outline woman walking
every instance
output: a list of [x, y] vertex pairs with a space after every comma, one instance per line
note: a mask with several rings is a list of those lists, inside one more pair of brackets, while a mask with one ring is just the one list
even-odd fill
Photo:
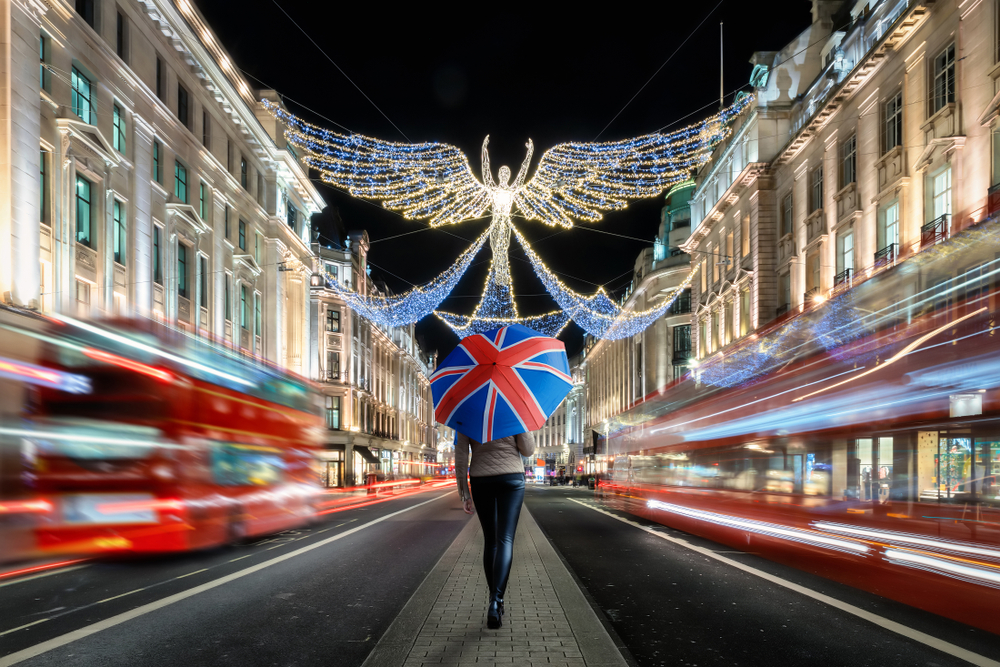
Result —
[[[513, 542], [524, 495], [524, 468], [520, 456], [531, 456], [535, 450], [535, 443], [530, 433], [509, 436], [481, 444], [459, 432], [456, 437], [455, 468], [459, 491], [467, 515], [477, 510], [485, 538], [484, 569], [489, 591], [489, 605], [487, 611], [487, 626], [492, 629], [501, 628], [504, 611], [503, 598], [512, 564]], [[467, 477], [471, 477], [471, 495]], [[471, 448], [471, 466], [469, 461]]]

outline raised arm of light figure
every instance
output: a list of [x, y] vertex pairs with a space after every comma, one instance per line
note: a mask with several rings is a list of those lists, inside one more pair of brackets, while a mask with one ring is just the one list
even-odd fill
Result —
[[527, 143], [526, 142], [527, 153], [516, 179], [512, 186], [512, 189], [516, 190], [523, 186], [526, 178], [533, 152], [533, 142], [529, 139]]
[[488, 150], [489, 135], [487, 135], [484, 140], [482, 148], [482, 163], [483, 185], [492, 190], [497, 187], [491, 172]]

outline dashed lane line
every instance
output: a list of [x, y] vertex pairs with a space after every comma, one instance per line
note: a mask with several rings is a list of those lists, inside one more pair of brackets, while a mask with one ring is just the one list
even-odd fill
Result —
[[0, 588], [6, 587], [58, 574], [66, 573], [91, 566], [88, 564], [82, 564], [68, 567], [50, 570], [29, 576], [21, 577], [8, 581], [0, 583]]
[[895, 633], [957, 658], [982, 667], [1000, 667], [1000, 663], [951, 643], [872, 613], [847, 603], [726, 557], [709, 549], [697, 546], [680, 539], [670, 536], [634, 521], [572, 498], [575, 503], [594, 511], [601, 513], [667, 541], [801, 594], [855, 616]]
[[17, 652], [0, 658], [0, 667], [9, 667], [128, 621], [166, 607], [196, 595], [218, 587], [326, 545], [396, 516], [413, 510], [450, 495], [446, 492], [439, 496], [370, 521], [316, 543], [308, 545], [245, 569], [142, 606], [54, 638]]

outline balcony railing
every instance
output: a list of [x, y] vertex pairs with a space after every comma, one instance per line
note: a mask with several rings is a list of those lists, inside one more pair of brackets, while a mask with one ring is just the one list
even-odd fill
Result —
[[776, 317], [780, 317], [788, 312], [790, 308], [790, 304], [786, 303], [786, 304], [779, 306], [776, 310]]
[[921, 228], [921, 249], [929, 247], [943, 241], [947, 238], [949, 218], [949, 214], [942, 214], [941, 216], [925, 224]]
[[852, 285], [853, 269], [848, 268], [834, 276], [834, 286], [835, 288], [843, 286], [848, 288]]
[[815, 287], [805, 292], [803, 297], [804, 303], [808, 304], [821, 294], [821, 287]]
[[337, 382], [341, 380], [340, 375], [341, 375], [339, 370], [327, 370], [321, 377], [321, 381], [332, 382]]
[[892, 243], [876, 252], [874, 256], [874, 268], [876, 270], [890, 266], [894, 264], [898, 256], [898, 243]]
[[674, 366], [687, 364], [691, 357], [691, 347], [686, 349], [675, 349], [673, 352], [672, 364]]

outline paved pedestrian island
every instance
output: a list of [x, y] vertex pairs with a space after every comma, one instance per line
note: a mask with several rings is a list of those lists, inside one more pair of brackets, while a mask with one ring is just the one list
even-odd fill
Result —
[[483, 537], [477, 518], [471, 519], [412, 597], [365, 662], [363, 667], [420, 667], [424, 665], [497, 665], [581, 667], [625, 667], [626, 662], [568, 571], [527, 510], [523, 507], [515, 540], [513, 567], [505, 599], [506, 612], [502, 628], [493, 631], [486, 628], [487, 589], [482, 567]]

